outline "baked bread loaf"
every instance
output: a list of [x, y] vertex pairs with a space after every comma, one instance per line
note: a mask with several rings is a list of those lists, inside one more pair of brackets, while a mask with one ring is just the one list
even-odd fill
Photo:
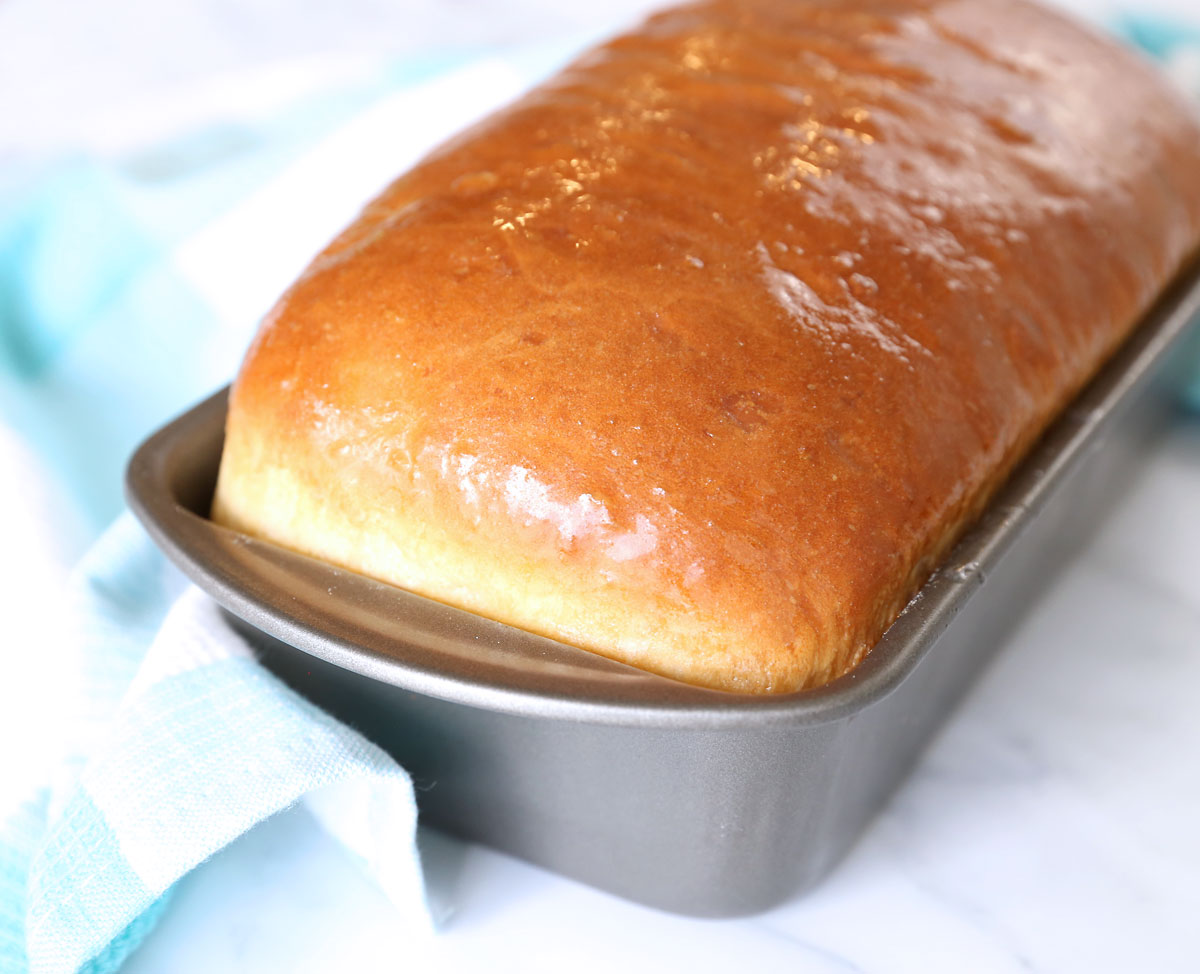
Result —
[[1130, 330], [1200, 240], [1200, 129], [1182, 98], [1133, 55], [1063, 16], [1019, 0], [731, 1], [674, 8], [582, 58], [514, 104], [440, 148], [390, 186], [311, 265], [263, 322], [234, 386], [213, 517], [220, 523], [431, 597], [680, 680], [733, 691], [782, 692], [819, 685], [846, 672], [864, 656], [1031, 442]]

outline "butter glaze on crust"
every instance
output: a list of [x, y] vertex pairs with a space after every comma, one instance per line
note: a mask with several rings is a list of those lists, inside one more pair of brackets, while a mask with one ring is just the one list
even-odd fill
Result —
[[737, 2], [678, 7], [582, 58], [530, 94], [439, 149], [388, 188], [309, 268], [262, 324], [233, 389], [214, 515], [219, 522], [429, 596], [688, 682], [735, 691], [780, 692], [819, 685], [846, 672], [862, 658], [1034, 438], [1125, 335], [1200, 239], [1200, 131], [1180, 98], [1135, 57], [1068, 19], [1024, 2]]

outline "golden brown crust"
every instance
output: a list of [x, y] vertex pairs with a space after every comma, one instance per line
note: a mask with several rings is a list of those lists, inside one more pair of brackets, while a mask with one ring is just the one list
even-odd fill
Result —
[[689, 682], [766, 693], [817, 685], [846, 672], [869, 649], [1022, 450], [1120, 340], [1200, 238], [1200, 131], [1179, 99], [1137, 58], [1055, 13], [1011, 0], [808, 3], [732, 1], [677, 8], [591, 54], [403, 175], [315, 261], [264, 322], [235, 385], [214, 516], [224, 523], [432, 596]]

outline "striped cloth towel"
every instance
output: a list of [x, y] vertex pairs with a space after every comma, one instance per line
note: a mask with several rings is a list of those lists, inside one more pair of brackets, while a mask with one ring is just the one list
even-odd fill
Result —
[[[113, 157], [72, 158], [28, 173], [0, 168], [0, 471], [0, 535], [9, 540], [0, 570], [0, 591], [8, 592], [6, 680], [0, 683], [0, 739], [11, 743], [0, 779], [0, 971], [10, 974], [114, 971], [155, 924], [180, 877], [254, 824], [300, 799], [377, 881], [415, 931], [428, 926], [414, 839], [415, 810], [410, 779], [385, 753], [296, 695], [264, 671], [207, 600], [185, 584], [120, 506], [121, 466], [141, 435], [228, 379], [249, 337], [249, 327], [355, 208], [428, 145], [518, 92], [571, 51], [562, 43], [498, 60], [392, 66], [368, 79], [249, 118], [174, 135]], [[1149, 21], [1128, 21], [1123, 29], [1200, 91], [1200, 36]], [[1190, 394], [1200, 410], [1200, 368]]]
[[532, 48], [508, 59], [390, 66], [359, 86], [286, 107], [253, 122], [254, 138], [232, 137], [224, 124], [112, 158], [70, 158], [31, 174], [0, 171], [0, 471], [0, 531], [9, 554], [0, 569], [9, 647], [19, 648], [0, 687], [0, 739], [13, 758], [0, 777], [0, 971], [7, 974], [115, 971], [162, 914], [177, 879], [252, 826], [300, 799], [396, 905], [403, 930], [430, 929], [415, 843], [416, 808], [408, 776], [388, 755], [287, 688], [261, 667], [208, 601], [168, 564], [121, 503], [122, 467], [133, 448], [148, 432], [230, 378], [260, 315], [309, 258], [372, 193], [431, 144], [525, 87], [567, 52]]

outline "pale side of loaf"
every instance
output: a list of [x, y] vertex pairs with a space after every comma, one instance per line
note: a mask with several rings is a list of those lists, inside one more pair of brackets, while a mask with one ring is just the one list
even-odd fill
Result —
[[308, 269], [263, 323], [233, 388], [214, 516], [220, 523], [434, 598], [684, 681], [735, 691], [780, 692], [819, 685], [846, 672], [864, 656], [1029, 444], [1129, 331], [1200, 240], [1200, 131], [1181, 98], [1133, 55], [1062, 16], [1018, 0], [787, 2], [736, 0], [673, 9], [583, 58], [519, 101], [438, 150], [388, 188]]

